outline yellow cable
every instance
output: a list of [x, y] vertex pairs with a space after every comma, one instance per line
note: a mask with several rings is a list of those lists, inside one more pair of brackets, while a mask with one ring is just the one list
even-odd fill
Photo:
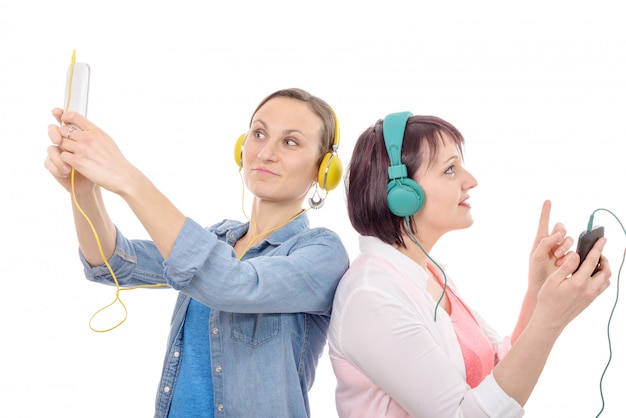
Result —
[[[75, 191], [75, 170], [72, 166], [71, 173], [71, 189], [73, 202], [78, 210], [89, 224], [97, 244], [99, 252], [114, 281], [116, 288], [115, 298], [112, 302], [96, 311], [91, 317], [89, 321], [89, 325], [90, 329], [96, 332], [108, 332], [118, 327], [128, 319], [128, 311], [126, 306], [120, 298], [120, 292], [124, 290], [131, 290], [143, 288], [147, 288], [170, 287], [166, 284], [142, 285], [126, 288], [120, 288], [118, 280], [104, 253], [99, 237], [96, 230], [88, 216], [83, 210], [78, 203]], [[124, 310], [124, 318], [114, 326], [106, 329], [97, 329], [93, 327], [92, 323], [95, 317], [101, 312], [114, 305], [118, 301]], [[74, 68], [76, 60], [76, 50], [74, 50], [72, 56], [68, 79], [67, 101], [65, 105], [65, 111], [68, 111], [71, 98], [71, 90]]]
[[244, 206], [244, 202], [245, 188], [243, 179], [240, 168], [239, 172], [242, 185], [242, 206], [241, 208], [244, 215], [249, 221], [253, 228], [252, 237], [248, 243], [245, 249], [238, 259], [241, 260], [251, 247], [255, 239], [268, 233], [278, 229], [283, 226], [287, 224], [309, 210], [311, 208], [303, 209], [298, 213], [283, 223], [282, 223], [277, 226], [264, 231], [256, 235], [256, 223], [246, 214]]
[[69, 109], [69, 106], [71, 98], [72, 83], [73, 77], [73, 73], [75, 65], [76, 59], [76, 51], [74, 48], [73, 52], [70, 65], [68, 78], [67, 89], [67, 100], [65, 105], [65, 109], [66, 113]]

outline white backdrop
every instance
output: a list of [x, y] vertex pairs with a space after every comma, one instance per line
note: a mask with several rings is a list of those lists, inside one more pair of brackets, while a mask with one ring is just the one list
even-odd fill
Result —
[[[626, 221], [624, 123], [626, 104], [626, 35], [618, 2], [601, 1], [504, 2], [341, 1], [189, 2], [94, 2], [61, 0], [54, 2], [3, 2], [0, 6], [0, 100], [4, 149], [0, 156], [3, 216], [0, 309], [3, 333], [0, 390], [0, 417], [151, 417], [175, 292], [140, 290], [123, 294], [130, 318], [120, 328], [100, 335], [87, 327], [90, 315], [113, 299], [115, 290], [84, 281], [70, 214], [70, 198], [43, 169], [51, 107], [63, 105], [65, 73], [73, 51], [92, 68], [89, 119], [111, 133], [127, 157], [141, 168], [183, 212], [206, 226], [224, 218], [241, 218], [241, 185], [232, 156], [233, 142], [246, 128], [252, 110], [265, 95], [279, 88], [299, 86], [327, 100], [337, 110], [342, 126], [341, 158], [348, 164], [353, 143], [362, 130], [390, 112], [409, 110], [416, 114], [435, 114], [455, 124], [467, 138], [466, 163], [480, 183], [472, 194], [474, 227], [445, 236], [433, 252], [447, 267], [469, 302], [504, 335], [512, 330], [525, 287], [527, 258], [543, 199], [553, 200], [553, 219], [564, 222], [574, 238], [583, 230], [593, 209], [607, 207]], [[615, 296], [617, 274], [626, 240], [618, 222], [604, 212], [596, 215], [595, 224], [606, 225], [607, 253], [614, 272], [613, 286], [565, 330], [526, 409], [529, 417], [594, 417], [601, 408], [599, 378], [608, 359], [607, 322]], [[605, 417], [619, 417], [626, 408], [626, 311], [618, 304], [612, 323], [613, 360], [604, 379]], [[341, 234], [353, 258], [357, 253], [356, 238], [347, 219], [342, 191], [334, 191], [322, 210], [309, 214], [314, 225], [326, 225]], [[334, 417], [334, 376], [325, 353], [311, 395], [313, 417]], [[110, 213], [126, 235], [141, 238], [148, 235], [116, 196], [106, 195]]]

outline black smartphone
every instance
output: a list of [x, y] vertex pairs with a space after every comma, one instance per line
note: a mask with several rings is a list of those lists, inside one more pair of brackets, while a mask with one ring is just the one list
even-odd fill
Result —
[[[579, 237], [577, 246], [577, 250], [576, 250], [580, 257], [579, 265], [574, 272], [578, 271], [582, 263], [586, 258], [589, 252], [598, 239], [604, 236], [604, 226], [595, 226], [590, 230], [586, 230], [581, 233]], [[592, 274], [592, 275], [596, 273], [599, 266], [599, 259], [598, 264]]]

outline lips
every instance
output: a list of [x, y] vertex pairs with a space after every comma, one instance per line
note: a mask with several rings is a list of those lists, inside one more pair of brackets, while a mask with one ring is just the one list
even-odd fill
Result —
[[253, 172], [257, 173], [261, 175], [277, 175], [276, 173], [266, 168], [262, 167], [256, 167], [258, 168], [253, 168]]
[[459, 206], [468, 207], [466, 208], [471, 208], [471, 205], [468, 200], [469, 200], [469, 196], [468, 196], [459, 203]]

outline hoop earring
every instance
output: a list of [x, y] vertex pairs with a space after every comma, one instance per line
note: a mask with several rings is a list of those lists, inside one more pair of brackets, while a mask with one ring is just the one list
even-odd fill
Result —
[[324, 204], [324, 198], [320, 195], [317, 183], [315, 185], [315, 190], [313, 194], [309, 200], [309, 206], [313, 209], [320, 209]]

